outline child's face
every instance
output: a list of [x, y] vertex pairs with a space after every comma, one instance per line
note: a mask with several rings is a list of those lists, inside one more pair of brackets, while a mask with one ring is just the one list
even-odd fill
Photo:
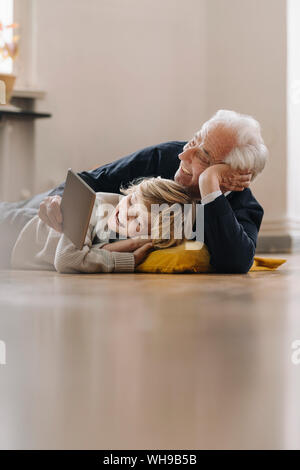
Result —
[[114, 231], [128, 238], [139, 237], [148, 235], [150, 230], [150, 215], [146, 207], [139, 198], [137, 191], [133, 191], [135, 192], [123, 197], [112, 213], [108, 221], [109, 229]]

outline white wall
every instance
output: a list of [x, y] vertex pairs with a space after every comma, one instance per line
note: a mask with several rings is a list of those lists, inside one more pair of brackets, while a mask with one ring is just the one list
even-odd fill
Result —
[[36, 192], [53, 186], [65, 178], [66, 169], [71, 166], [76, 170], [88, 169], [113, 160], [145, 146], [169, 140], [182, 140], [190, 137], [193, 132], [200, 127], [205, 115], [205, 0], [36, 0], [35, 5], [37, 44], [36, 75], [39, 88], [47, 90], [47, 98], [39, 104], [39, 109], [53, 113], [53, 119], [38, 122], [36, 132]]
[[299, 182], [300, 170], [300, 91], [300, 56], [299, 52], [300, 36], [300, 31], [299, 27], [300, 19], [300, 4], [299, 0], [288, 0], [288, 100], [287, 104], [288, 114], [288, 204], [288, 218], [294, 222], [293, 226], [299, 229], [300, 223], [300, 186]]

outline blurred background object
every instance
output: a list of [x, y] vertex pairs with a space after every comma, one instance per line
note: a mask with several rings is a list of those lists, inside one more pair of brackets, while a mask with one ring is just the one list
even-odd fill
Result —
[[0, 11], [0, 80], [4, 81], [6, 88], [6, 104], [9, 103], [16, 78], [12, 73], [13, 67], [13, 63], [17, 56], [19, 48], [19, 42], [20, 36], [15, 32], [19, 25], [13, 22], [13, 0], [5, 0], [1, 2]]
[[0, 104], [6, 104], [6, 89], [5, 82], [1, 80], [0, 81]]

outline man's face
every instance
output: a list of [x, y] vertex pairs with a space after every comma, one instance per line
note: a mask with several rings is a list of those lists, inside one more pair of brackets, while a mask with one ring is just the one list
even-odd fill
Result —
[[195, 134], [193, 138], [184, 146], [182, 153], [178, 155], [180, 161], [180, 165], [175, 175], [175, 181], [189, 188], [191, 196], [200, 196], [199, 189], [199, 176], [210, 166], [221, 163], [224, 163], [224, 159], [229, 152], [236, 146], [236, 137], [233, 129], [221, 125], [217, 125], [208, 131], [203, 140], [201, 136], [201, 131]]

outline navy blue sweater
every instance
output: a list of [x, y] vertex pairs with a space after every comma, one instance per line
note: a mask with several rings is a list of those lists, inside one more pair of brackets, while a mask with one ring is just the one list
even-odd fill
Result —
[[[263, 215], [263, 210], [248, 188], [241, 192], [232, 192], [226, 197], [222, 195], [218, 197], [212, 202], [205, 205], [204, 212], [204, 239], [211, 256], [211, 264], [218, 273], [247, 273], [252, 264], [255, 252], [257, 238]], [[85, 171], [78, 174], [96, 191], [119, 193], [121, 186], [125, 186], [138, 177], [160, 176], [166, 178], [173, 179], [179, 165], [178, 154], [182, 151], [185, 141], [173, 141], [154, 146], [148, 147], [133, 153], [114, 162], [100, 167], [91, 171]], [[50, 195], [63, 193], [64, 183], [54, 189]]]

